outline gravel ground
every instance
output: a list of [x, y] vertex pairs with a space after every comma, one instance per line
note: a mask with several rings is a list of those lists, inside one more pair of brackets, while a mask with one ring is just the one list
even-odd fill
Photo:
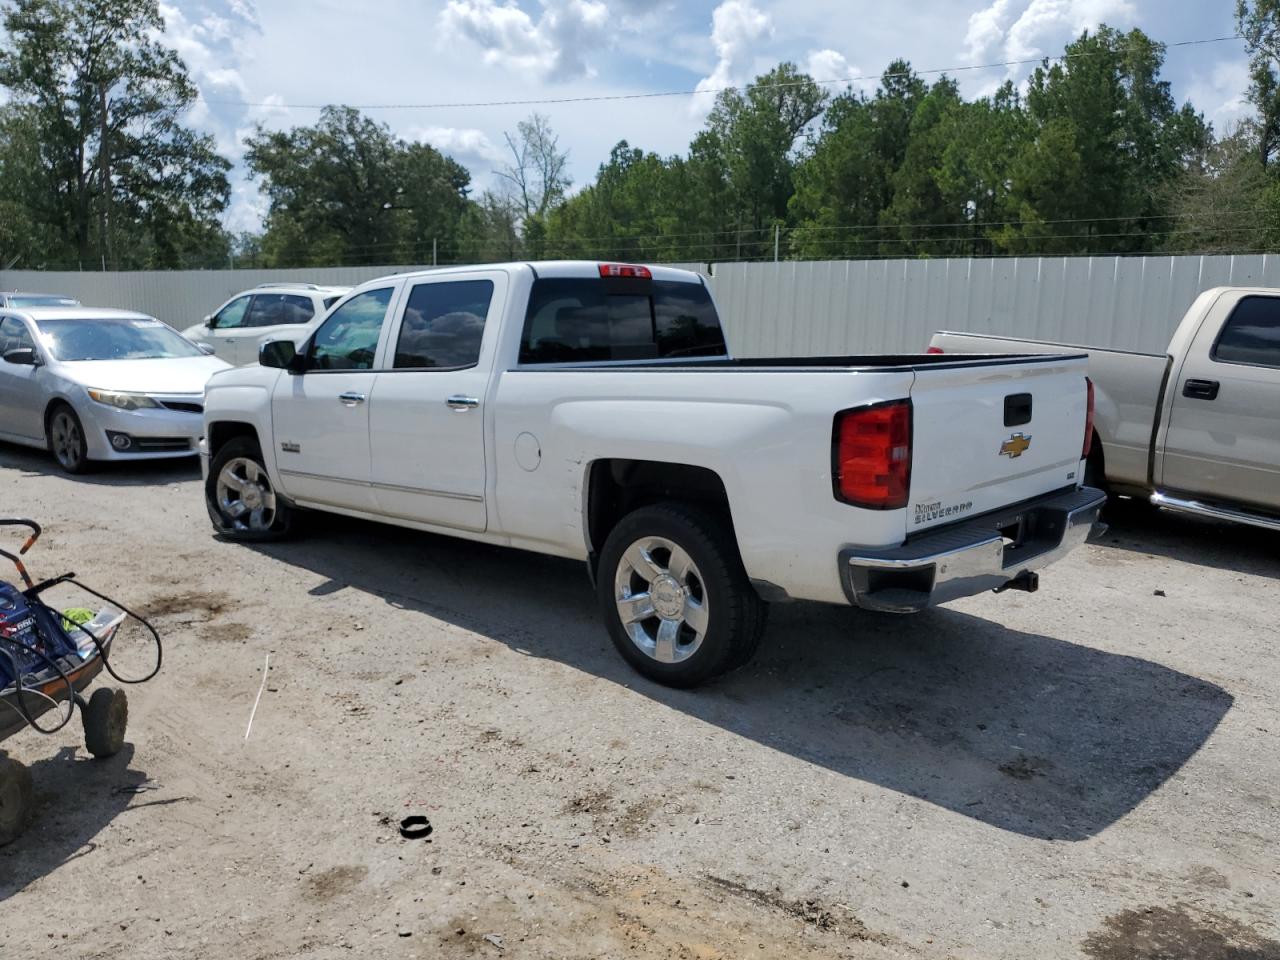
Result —
[[[910, 619], [804, 604], [775, 607], [761, 656], [749, 668], [698, 692], [669, 691], [633, 675], [609, 645], [580, 565], [353, 521], [318, 517], [292, 542], [251, 549], [213, 538], [193, 466], [111, 468], [79, 480], [58, 476], [47, 457], [0, 445], [0, 512], [36, 517], [48, 530], [29, 562], [38, 574], [70, 570], [154, 616], [166, 639], [164, 672], [151, 684], [132, 688], [129, 747], [110, 761], [89, 760], [74, 726], [49, 739], [24, 732], [3, 745], [33, 771], [40, 810], [28, 835], [0, 851], [0, 957], [269, 957], [1088, 958], [1092, 960], [1269, 960], [1280, 957], [1280, 783], [1279, 536], [1136, 511], [1113, 518], [1112, 534], [1044, 573], [1040, 593], [977, 597]], [[395, 826], [407, 813], [426, 813], [435, 828], [429, 841], [403, 841]], [[250, 737], [244, 735], [269, 653], [270, 669]]]

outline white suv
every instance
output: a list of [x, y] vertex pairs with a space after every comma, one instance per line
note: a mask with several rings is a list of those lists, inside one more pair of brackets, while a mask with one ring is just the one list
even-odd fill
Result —
[[259, 345], [269, 340], [290, 339], [300, 343], [312, 330], [312, 321], [321, 317], [350, 287], [320, 286], [308, 283], [265, 283], [234, 296], [201, 323], [182, 331], [187, 338], [211, 347], [216, 356], [236, 366], [257, 363]]

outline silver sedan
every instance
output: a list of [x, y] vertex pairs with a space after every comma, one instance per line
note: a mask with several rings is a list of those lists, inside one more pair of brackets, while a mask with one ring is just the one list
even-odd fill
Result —
[[208, 377], [231, 366], [212, 356], [158, 320], [143, 314], [113, 309], [68, 306], [0, 309], [0, 440], [49, 449], [65, 471], [80, 474], [95, 460], [123, 460], [194, 455], [202, 432], [203, 393]]

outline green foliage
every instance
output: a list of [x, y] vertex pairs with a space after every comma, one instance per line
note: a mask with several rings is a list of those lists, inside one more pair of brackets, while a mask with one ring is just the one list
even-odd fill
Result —
[[459, 245], [470, 206], [467, 197], [471, 177], [467, 170], [429, 145], [405, 142], [393, 136], [389, 128], [348, 107], [326, 107], [315, 124], [282, 131], [259, 130], [247, 140], [246, 162], [270, 202], [260, 249], [267, 266], [301, 266], [337, 263], [403, 263], [430, 262], [433, 244], [453, 252]]
[[131, 267], [180, 265], [192, 258], [224, 255], [228, 243], [218, 221], [227, 203], [229, 162], [216, 154], [211, 137], [196, 134], [180, 122], [195, 97], [196, 91], [176, 53], [154, 39], [164, 28], [156, 0], [13, 0], [2, 8], [9, 46], [0, 52], [0, 83], [12, 98], [0, 122], [0, 167], [5, 174], [0, 192], [7, 226], [0, 233], [1, 257], [19, 256], [28, 266], [58, 261]]

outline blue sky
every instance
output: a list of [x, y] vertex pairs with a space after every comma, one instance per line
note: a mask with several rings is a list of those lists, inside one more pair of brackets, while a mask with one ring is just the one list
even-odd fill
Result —
[[[895, 57], [907, 57], [918, 70], [965, 67], [1058, 54], [1066, 41], [1096, 23], [1141, 28], [1160, 41], [1175, 42], [1234, 34], [1230, 0], [919, 0], [908, 4], [866, 0], [731, 0], [677, 3], [666, 0], [385, 0], [359, 5], [329, 0], [163, 0], [168, 39], [184, 57], [203, 95], [190, 120], [215, 135], [223, 152], [237, 161], [234, 199], [227, 223], [234, 229], [255, 229], [265, 205], [240, 163], [244, 137], [259, 123], [276, 128], [311, 122], [317, 114], [305, 104], [410, 104], [549, 98], [707, 88], [742, 83], [786, 58], [823, 80], [876, 75]], [[534, 109], [546, 114], [569, 151], [575, 184], [586, 184], [618, 139], [665, 154], [683, 151], [701, 122], [712, 97], [704, 95], [588, 104], [367, 110], [402, 136], [431, 142], [469, 167], [479, 188], [492, 185], [491, 171], [502, 163], [503, 134]], [[1179, 100], [1190, 99], [1220, 129], [1248, 113], [1241, 97], [1247, 82], [1242, 44], [1232, 41], [1170, 50], [1164, 72]], [[991, 90], [1008, 76], [1021, 81], [1031, 67], [959, 70], [954, 74], [970, 97]]]

